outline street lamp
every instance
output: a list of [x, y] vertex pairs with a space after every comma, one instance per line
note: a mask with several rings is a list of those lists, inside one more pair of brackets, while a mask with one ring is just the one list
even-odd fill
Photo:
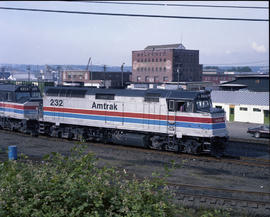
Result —
[[121, 73], [122, 79], [121, 78], [122, 83], [122, 88], [124, 86], [123, 83], [123, 72], [124, 64], [125, 64], [124, 62], [121, 66], [121, 70], [122, 74]]

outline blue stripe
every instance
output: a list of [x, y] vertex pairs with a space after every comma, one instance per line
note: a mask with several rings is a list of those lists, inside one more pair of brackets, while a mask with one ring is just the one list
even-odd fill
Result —
[[[102, 116], [91, 115], [77, 114], [68, 113], [50, 112], [49, 112], [44, 112], [44, 115], [48, 116], [57, 117], [71, 118], [82, 119], [105, 121], [119, 122], [130, 123], [143, 124], [156, 125], [167, 126], [168, 122], [167, 121], [159, 120], [143, 119], [129, 118], [118, 117]], [[183, 122], [176, 122], [176, 127], [190, 128], [201, 129], [208, 129], [206, 130], [215, 129], [219, 129], [226, 128], [226, 127], [225, 123], [208, 123], [210, 124], [205, 123], [201, 123]]]
[[7, 112], [13, 112], [17, 114], [37, 114], [37, 110], [23, 110], [11, 108], [0, 108], [0, 111]]

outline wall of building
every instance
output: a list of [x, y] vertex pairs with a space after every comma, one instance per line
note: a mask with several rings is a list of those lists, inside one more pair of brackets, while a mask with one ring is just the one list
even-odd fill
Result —
[[[180, 81], [184, 81], [188, 82], [195, 81], [201, 81], [202, 79], [202, 68], [200, 64], [199, 63], [199, 51], [197, 50], [176, 49], [175, 49], [173, 51], [173, 81], [178, 82], [178, 77]], [[179, 67], [180, 75], [179, 77], [177, 70], [177, 67]]]
[[[242, 104], [244, 105], [234, 105], [234, 121], [242, 122], [255, 123], [260, 124], [264, 124], [264, 110], [268, 110], [269, 112], [269, 107], [265, 106], [253, 105], [246, 105]], [[226, 120], [229, 121], [230, 119], [230, 104], [220, 103], [213, 103], [213, 107], [220, 107], [224, 109], [226, 113]], [[254, 111], [253, 109], [258, 110], [258, 109], [261, 111]]]
[[145, 82], [153, 82], [157, 83], [167, 81], [171, 81], [172, 79], [172, 68], [173, 50], [171, 49], [162, 49], [160, 50], [148, 50], [132, 51], [132, 82], [140, 82], [138, 83]]

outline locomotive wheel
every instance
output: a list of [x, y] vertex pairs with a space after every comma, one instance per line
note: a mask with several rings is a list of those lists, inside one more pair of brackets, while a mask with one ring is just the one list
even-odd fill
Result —
[[189, 140], [186, 140], [183, 144], [184, 147], [183, 152], [190, 154], [199, 154], [200, 152], [200, 143], [199, 143], [196, 141], [192, 139], [187, 139]]
[[62, 138], [62, 132], [58, 132], [57, 136], [58, 138]]

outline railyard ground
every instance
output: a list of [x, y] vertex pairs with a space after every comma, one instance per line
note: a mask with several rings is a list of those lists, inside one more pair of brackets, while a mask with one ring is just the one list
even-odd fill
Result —
[[[110, 145], [101, 145], [87, 144], [87, 151], [93, 152], [97, 158], [100, 166], [116, 167], [120, 169], [124, 169], [128, 174], [136, 174], [137, 177], [150, 177], [154, 173], [159, 173], [163, 174], [165, 166], [171, 167], [174, 161], [175, 167], [170, 174], [168, 181], [177, 183], [213, 187], [217, 187], [239, 190], [262, 192], [270, 192], [269, 177], [270, 172], [268, 168], [263, 169], [232, 165], [220, 162], [201, 162], [195, 159], [183, 159], [177, 156], [162, 155], [158, 153], [149, 153], [134, 149], [119, 149]], [[0, 162], [8, 159], [7, 154], [7, 149], [9, 145], [16, 145], [18, 149], [18, 154], [22, 153], [34, 160], [42, 159], [43, 156], [52, 152], [58, 152], [64, 154], [69, 154], [70, 150], [77, 142], [64, 140], [53, 140], [42, 137], [32, 137], [19, 134], [13, 134], [7, 131], [0, 131]], [[231, 140], [240, 140], [267, 144], [268, 139], [261, 138], [257, 139], [246, 133], [248, 127], [255, 127], [259, 124], [253, 124], [234, 122], [232, 123], [228, 122], [227, 126], [229, 134]], [[264, 150], [261, 154], [269, 156]], [[261, 156], [259, 151], [256, 157], [260, 158]]]

